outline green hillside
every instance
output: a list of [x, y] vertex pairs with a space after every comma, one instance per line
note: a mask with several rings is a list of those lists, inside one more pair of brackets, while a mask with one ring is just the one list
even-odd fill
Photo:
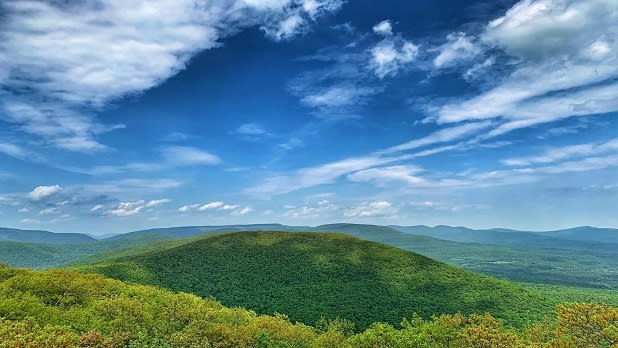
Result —
[[522, 282], [553, 284], [611, 289], [618, 289], [618, 273], [614, 271], [618, 268], [618, 249], [596, 250], [592, 249], [578, 250], [553, 248], [547, 249], [528, 249], [484, 244], [455, 242], [398, 231], [390, 227], [382, 226], [350, 224], [332, 224], [317, 227], [322, 231], [340, 232], [361, 238], [390, 245], [424, 255], [448, 264], [496, 277]]
[[402, 318], [415, 312], [424, 317], [445, 313], [480, 313], [489, 312], [515, 326], [520, 326], [532, 319], [538, 318], [549, 309], [549, 303], [535, 293], [511, 284], [446, 265], [423, 256], [392, 247], [339, 234], [266, 232], [244, 232], [209, 237], [168, 250], [124, 258], [98, 265], [82, 267], [84, 271], [100, 273], [117, 279], [160, 286], [176, 291], [186, 291], [202, 296], [213, 296], [228, 306], [243, 306], [264, 314], [286, 313], [291, 319], [313, 324], [323, 316], [327, 318], [341, 317], [353, 321], [363, 329], [376, 320], [397, 324]]
[[284, 315], [271, 316], [259, 315], [246, 309], [225, 307], [213, 299], [204, 299], [184, 293], [175, 294], [169, 291], [149, 286], [128, 284], [96, 275], [87, 275], [65, 270], [36, 271], [10, 269], [0, 265], [0, 347], [65, 348], [81, 347], [118, 348], [124, 347], [157, 348], [189, 348], [208, 347], [231, 348], [399, 348], [422, 347], [478, 348], [497, 347], [611, 347], [618, 342], [618, 309], [595, 304], [572, 304], [558, 306], [555, 313], [525, 330], [515, 330], [504, 327], [501, 322], [488, 315], [442, 315], [426, 321], [411, 314], [398, 325], [374, 323], [366, 331], [358, 332], [345, 320], [321, 320], [315, 327], [292, 322]]
[[[107, 259], [166, 249], [186, 242], [183, 236], [198, 238], [211, 234], [245, 230], [254, 230], [265, 226], [274, 231], [293, 231], [301, 229], [313, 232], [331, 232], [344, 233], [364, 239], [390, 245], [423, 255], [457, 267], [512, 281], [613, 289], [618, 289], [618, 274], [613, 270], [618, 269], [618, 248], [611, 248], [609, 244], [602, 248], [590, 247], [591, 243], [572, 242], [552, 244], [553, 248], [544, 248], [540, 249], [486, 244], [456, 242], [398, 231], [391, 227], [383, 226], [351, 224], [335, 224], [312, 227], [274, 225], [195, 226], [154, 229], [123, 234], [92, 243], [76, 244], [40, 244], [0, 241], [0, 262], [5, 262], [13, 267], [48, 268], [86, 262], [90, 263]], [[499, 230], [500, 235], [508, 234], [517, 238], [521, 235], [528, 236], [528, 233]], [[581, 244], [579, 249], [572, 248]]]
[[[0, 261], [12, 267], [24, 267], [36, 269], [59, 267], [75, 264], [84, 264], [98, 262], [104, 260], [162, 250], [185, 244], [203, 237], [197, 236], [190, 238], [178, 239], [168, 235], [155, 234], [151, 236], [138, 235], [119, 240], [107, 240], [86, 244], [53, 244], [23, 243], [7, 241], [0, 241]], [[214, 234], [221, 233], [212, 231], [207, 234]]]

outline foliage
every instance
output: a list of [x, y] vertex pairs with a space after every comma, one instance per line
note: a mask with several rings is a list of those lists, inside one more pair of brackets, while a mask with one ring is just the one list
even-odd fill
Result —
[[618, 269], [618, 249], [612, 244], [603, 245], [578, 242], [571, 241], [566, 248], [561, 248], [555, 243], [545, 248], [529, 248], [500, 245], [455, 242], [419, 235], [401, 232], [389, 227], [382, 226], [347, 224], [335, 224], [321, 227], [321, 231], [330, 231], [344, 233], [364, 239], [386, 244], [421, 254], [448, 264], [500, 278], [505, 278], [512, 281], [613, 289], [618, 289], [618, 274], [613, 270]]
[[[386, 226], [347, 224], [336, 224], [313, 227], [295, 227], [276, 225], [197, 226], [166, 228], [132, 232], [92, 243], [73, 245], [59, 245], [0, 242], [0, 259], [14, 267], [47, 268], [79, 263], [88, 263], [174, 247], [210, 234], [244, 230], [266, 229], [279, 231], [290, 230], [339, 232], [382, 243], [418, 253], [454, 266], [496, 277], [514, 281], [612, 289], [618, 289], [618, 275], [614, 270], [618, 268], [618, 248], [609, 243], [604, 244], [576, 241], [567, 241], [542, 235], [534, 239], [524, 238], [535, 234], [512, 231], [508, 232], [497, 230], [493, 232], [503, 237], [499, 240], [487, 239], [487, 231], [464, 230], [467, 243], [444, 240], [421, 235], [401, 232]], [[481, 244], [470, 243], [474, 238], [470, 234], [482, 234]], [[423, 226], [412, 227], [414, 233], [423, 234]], [[578, 232], [585, 238], [591, 234]], [[451, 228], [458, 231], [462, 232], [461, 228]], [[604, 241], [609, 236], [601, 235]], [[564, 231], [572, 234], [573, 230]]]
[[359, 329], [367, 328], [372, 322], [381, 321], [396, 324], [404, 317], [416, 312], [425, 318], [438, 314], [461, 312], [465, 314], [488, 312], [512, 325], [521, 326], [551, 310], [551, 304], [535, 293], [509, 283], [452, 267], [404, 250], [339, 234], [314, 233], [247, 232], [213, 236], [172, 249], [119, 259], [81, 268], [84, 272], [97, 272], [116, 279], [161, 286], [176, 291], [190, 292], [204, 297], [213, 296], [229, 306], [242, 306], [263, 314], [286, 313], [291, 319], [314, 324], [322, 317], [329, 319], [340, 317], [354, 322]]
[[38, 271], [20, 270], [0, 267], [0, 348], [38, 347], [193, 347], [307, 347], [336, 348], [367, 347], [422, 348], [445, 347], [456, 348], [525, 347], [614, 347], [618, 341], [618, 309], [603, 305], [578, 303], [558, 306], [556, 315], [532, 325], [526, 329], [516, 330], [507, 327], [490, 315], [439, 315], [426, 320], [415, 314], [396, 326], [385, 323], [374, 323], [366, 331], [354, 333], [350, 322], [339, 319], [330, 320], [322, 319], [316, 328], [290, 321], [285, 315], [265, 316], [240, 308], [228, 308], [213, 299], [204, 299], [184, 293], [175, 294], [155, 287], [129, 284], [95, 275], [87, 275], [65, 270]]
[[551, 301], [554, 304], [578, 302], [595, 303], [604, 304], [616, 307], [618, 307], [618, 290], [572, 287], [559, 285], [539, 284], [519, 283], [518, 285], [537, 293]]
[[156, 242], [142, 236], [137, 237], [118, 240], [108, 240], [85, 244], [50, 244], [24, 243], [8, 241], [0, 241], [0, 260], [5, 262], [14, 267], [25, 267], [38, 269], [56, 267], [65, 265], [94, 263], [104, 260], [162, 250], [186, 244], [202, 237], [179, 239], [159, 239], [167, 236], [151, 236]]

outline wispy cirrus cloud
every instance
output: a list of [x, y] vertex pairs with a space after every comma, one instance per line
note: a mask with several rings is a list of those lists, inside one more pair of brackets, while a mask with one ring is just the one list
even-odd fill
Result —
[[203, 204], [198, 203], [189, 205], [185, 205], [177, 209], [179, 213], [199, 212], [228, 212], [232, 215], [239, 216], [248, 214], [254, 211], [252, 207], [241, 207], [241, 205], [236, 204], [232, 204], [226, 203], [222, 201], [215, 201]]
[[[150, 209], [170, 202], [170, 199], [159, 199], [147, 201], [142, 200], [131, 202], [121, 202], [117, 205], [111, 209], [107, 211], [107, 214], [112, 216], [119, 217], [126, 217], [135, 215], [139, 214], [145, 210], [150, 210]], [[102, 209], [102, 206], [98, 205], [89, 210], [92, 212], [96, 212]]]
[[435, 110], [435, 115], [430, 118], [441, 124], [464, 121], [493, 119], [503, 121], [487, 137], [493, 137], [515, 130], [574, 116], [586, 116], [618, 111], [618, 102], [615, 97], [618, 90], [618, 85], [615, 80], [618, 76], [617, 45], [618, 16], [613, 2], [608, 0], [576, 1], [523, 0], [516, 4], [502, 16], [488, 23], [479, 35], [479, 43], [516, 60], [512, 68], [490, 88], [475, 97], [457, 100], [440, 106]]
[[[414, 158], [428, 156], [446, 151], [466, 149], [477, 144], [482, 140], [478, 138], [479, 132], [490, 127], [492, 122], [472, 122], [438, 130], [426, 136], [384, 149], [378, 150], [364, 156], [351, 157], [340, 160], [311, 167], [302, 168], [287, 174], [270, 176], [266, 178], [260, 183], [247, 189], [246, 192], [253, 194], [282, 194], [320, 185], [331, 184], [344, 177], [354, 181], [377, 181], [384, 182], [383, 177], [397, 178], [410, 182], [423, 180], [412, 175], [412, 171], [417, 172], [421, 170], [417, 167], [401, 165], [391, 166], [385, 166], [408, 161]], [[448, 144], [443, 146], [431, 147], [431, 145]]]
[[184, 68], [192, 56], [198, 52], [220, 46], [220, 40], [248, 27], [259, 26], [272, 40], [285, 40], [308, 31], [311, 23], [320, 16], [338, 10], [343, 4], [343, 0], [276, 0], [267, 2], [243, 0], [222, 0], [202, 2], [192, 0], [132, 1], [107, 0], [94, 3], [62, 3], [39, 0], [25, 1], [7, 0], [0, 4], [3, 20], [0, 26], [0, 94], [3, 100], [0, 119], [18, 125], [21, 131], [37, 137], [54, 146], [66, 150], [90, 153], [107, 149], [97, 136], [122, 126], [102, 124], [95, 116], [97, 111], [111, 101], [141, 93], [161, 83]]
[[203, 149], [191, 146], [163, 146], [156, 151], [161, 155], [161, 160], [154, 162], [134, 162], [117, 165], [98, 165], [87, 168], [67, 166], [60, 166], [59, 168], [67, 171], [95, 176], [100, 176], [131, 172], [152, 172], [176, 167], [197, 166], [214, 166], [223, 162], [218, 156]]
[[360, 218], [383, 217], [388, 217], [392, 218], [399, 212], [399, 208], [394, 206], [391, 202], [387, 201], [375, 201], [365, 204], [361, 205], [348, 209], [344, 213], [344, 217], [349, 218]]
[[269, 132], [264, 129], [260, 124], [254, 123], [243, 123], [232, 133], [244, 136], [264, 136], [269, 135]]
[[464, 123], [459, 125], [438, 130], [424, 137], [417, 139], [382, 150], [378, 152], [385, 154], [406, 151], [416, 149], [424, 146], [450, 142], [472, 135], [484, 129], [489, 128], [492, 124], [486, 121], [487, 122], [476, 122]]
[[511, 166], [526, 166], [536, 164], [543, 164], [557, 162], [564, 160], [580, 157], [592, 156], [610, 152], [614, 152], [618, 153], [618, 139], [613, 139], [609, 141], [601, 143], [591, 143], [572, 145], [547, 149], [542, 154], [528, 157], [511, 158], [502, 160], [502, 163]]
[[89, 184], [73, 185], [89, 193], [99, 194], [118, 193], [134, 193], [157, 192], [165, 190], [177, 188], [182, 186], [182, 182], [174, 179], [164, 178], [125, 178], [127, 179], [112, 180]]
[[353, 157], [313, 167], [306, 167], [287, 174], [268, 177], [260, 183], [245, 190], [247, 193], [255, 195], [268, 194], [280, 194], [292, 192], [302, 189], [320, 185], [333, 183], [343, 176], [353, 172], [386, 164], [394, 162], [401, 161], [404, 157], [363, 156], [365, 157]]
[[167, 163], [180, 166], [191, 165], [215, 165], [221, 163], [219, 157], [208, 152], [194, 147], [182, 146], [169, 146], [161, 148], [161, 152], [163, 157]]
[[313, 205], [293, 206], [289, 206], [283, 207], [286, 209], [283, 216], [287, 217], [298, 218], [315, 218], [319, 217], [323, 219], [327, 216], [332, 215], [341, 209], [336, 205], [327, 200], [322, 200]]
[[384, 84], [381, 80], [387, 77], [393, 77], [408, 69], [416, 59], [419, 52], [419, 47], [399, 34], [394, 34], [391, 21], [385, 20], [373, 26], [373, 34], [360, 34], [349, 24], [342, 27], [345, 43], [341, 46], [323, 48], [312, 56], [304, 57], [303, 61], [319, 61], [323, 63], [321, 68], [309, 70], [300, 74], [290, 82], [290, 91], [299, 98], [301, 104], [314, 110], [317, 117], [329, 120], [341, 120], [353, 118], [359, 118], [359, 110], [366, 105], [377, 95], [384, 91]]
[[21, 158], [25, 157], [27, 152], [21, 147], [17, 145], [10, 143], [4, 142], [0, 142], [0, 153], [16, 158]]
[[482, 53], [482, 49], [474, 42], [474, 38], [469, 38], [466, 33], [458, 32], [456, 33], [452, 33], [447, 36], [447, 42], [439, 47], [437, 49], [439, 53], [433, 60], [433, 65], [437, 68], [444, 68], [463, 62], [471, 60]]
[[352, 173], [347, 176], [347, 180], [358, 182], [373, 182], [379, 186], [383, 186], [388, 183], [395, 182], [403, 183], [409, 185], [419, 185], [425, 183], [425, 179], [417, 175], [424, 170], [420, 169], [420, 168], [408, 165], [397, 165], [399, 166], [377, 167], [363, 170]]

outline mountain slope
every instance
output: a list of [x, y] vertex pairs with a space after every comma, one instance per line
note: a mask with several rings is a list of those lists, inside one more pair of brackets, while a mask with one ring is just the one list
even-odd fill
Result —
[[[618, 289], [618, 248], [612, 248], [610, 244], [597, 248], [561, 249], [557, 247], [538, 249], [487, 244], [454, 242], [421, 235], [401, 232], [391, 227], [353, 224], [334, 224], [315, 227], [304, 227], [271, 224], [259, 225], [207, 226], [166, 228], [132, 232], [92, 243], [80, 244], [41, 244], [31, 245], [27, 243], [14, 244], [0, 240], [0, 262], [5, 262], [14, 267], [48, 268], [76, 263], [100, 261], [106, 259], [138, 254], [143, 252], [160, 250], [186, 243], [179, 236], [188, 235], [198, 239], [209, 234], [266, 228], [270, 230], [328, 232], [339, 232], [412, 251], [455, 266], [515, 281], [613, 289]], [[569, 241], [570, 245], [591, 245], [591, 243], [573, 242]]]
[[[502, 229], [475, 230], [464, 227], [456, 227], [440, 225], [434, 227], [420, 226], [390, 226], [400, 231], [417, 235], [422, 235], [440, 239], [458, 242], [487, 244], [530, 249], [559, 249], [605, 251], [610, 251], [616, 249], [618, 245], [607, 244], [616, 242], [616, 238], [612, 238], [612, 232], [597, 233], [602, 229], [584, 228], [578, 228], [570, 230], [564, 230], [549, 232], [531, 232]], [[614, 233], [618, 238], [618, 231]], [[590, 238], [586, 235], [590, 231]]]
[[535, 283], [558, 284], [585, 287], [594, 287], [612, 289], [618, 289], [618, 252], [618, 248], [605, 247], [599, 250], [591, 249], [576, 250], [572, 249], [531, 249], [475, 243], [466, 243], [450, 241], [398, 231], [391, 227], [381, 226], [349, 224], [334, 224], [317, 227], [325, 231], [341, 232], [369, 240], [387, 244], [418, 253], [455, 266], [510, 280]]
[[284, 315], [270, 316], [259, 315], [242, 308], [228, 308], [213, 299], [204, 299], [184, 293], [176, 294], [154, 287], [129, 284], [95, 275], [87, 275], [63, 270], [35, 271], [11, 269], [0, 266], [0, 347], [157, 347], [191, 348], [202, 347], [232, 347], [236, 348], [279, 347], [331, 348], [420, 347], [550, 347], [609, 347], [614, 342], [618, 342], [618, 332], [614, 318], [618, 317], [618, 308], [591, 304], [574, 304], [558, 307], [555, 314], [550, 315], [549, 320], [536, 323], [532, 331], [516, 331], [506, 327], [488, 315], [454, 316], [442, 315], [429, 321], [408, 317], [400, 327], [376, 322], [365, 332], [357, 332], [345, 321], [322, 321], [315, 327], [290, 322]]
[[243, 306], [261, 313], [286, 313], [292, 319], [313, 324], [323, 316], [328, 318], [341, 317], [354, 321], [361, 329], [376, 321], [385, 321], [396, 324], [404, 317], [416, 312], [425, 317], [443, 313], [457, 313], [489, 312], [513, 325], [521, 325], [545, 312], [550, 305], [534, 293], [509, 283], [459, 269], [404, 250], [339, 234], [280, 232], [242, 232], [209, 237], [176, 248], [116, 260], [111, 262], [83, 268], [84, 271], [100, 273], [117, 279], [162, 286], [172, 290], [190, 292], [203, 296], [213, 296], [229, 306]]
[[577, 241], [594, 241], [606, 243], [613, 243], [618, 244], [618, 229], [606, 228], [598, 228], [586, 226], [582, 226], [573, 228], [546, 232], [537, 232], [538, 235], [547, 236]]
[[150, 229], [131, 232], [117, 235], [102, 240], [105, 241], [110, 241], [139, 240], [143, 242], [172, 239], [186, 238], [195, 236], [209, 232], [218, 231], [251, 231], [268, 230], [275, 231], [300, 230], [300, 228], [278, 224], [252, 224], [250, 225], [225, 225], [203, 226], [186, 226]]
[[80, 244], [93, 243], [97, 241], [96, 239], [85, 234], [75, 233], [57, 233], [45, 231], [33, 230], [25, 230], [6, 228], [0, 228], [0, 241], [8, 241], [28, 243], [60, 244]]

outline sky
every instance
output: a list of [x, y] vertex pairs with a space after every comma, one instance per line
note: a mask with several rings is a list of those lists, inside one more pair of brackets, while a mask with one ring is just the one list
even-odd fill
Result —
[[433, 1], [305, 0], [91, 0], [76, 2], [53, 0], [0, 0], [0, 227], [100, 234], [166, 226], [265, 223], [312, 225], [337, 222], [414, 225], [451, 225], [485, 228], [500, 227], [530, 230], [547, 230], [579, 226], [618, 227], [618, 4], [612, 0]]

